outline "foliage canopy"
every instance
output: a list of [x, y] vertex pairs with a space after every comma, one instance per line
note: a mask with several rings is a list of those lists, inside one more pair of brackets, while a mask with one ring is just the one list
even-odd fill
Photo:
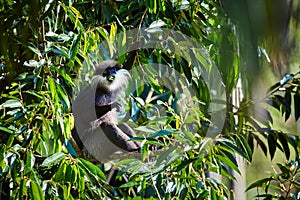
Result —
[[[268, 106], [273, 107], [281, 112], [286, 121], [292, 116], [297, 120], [300, 116], [300, 84], [299, 73], [286, 75], [268, 91], [264, 99], [259, 102], [246, 95], [238, 109], [234, 106], [231, 98], [240, 76], [247, 68], [249, 52], [245, 47], [248, 43], [248, 39], [238, 21], [226, 6], [231, 3], [226, 1], [169, 1], [157, 0], [137, 1], [64, 0], [60, 1], [46, 0], [24, 1], [0, 0], [0, 17], [0, 87], [2, 88], [0, 102], [0, 197], [9, 197], [13, 199], [214, 199], [229, 199], [234, 196], [227, 185], [210, 177], [209, 173], [217, 173], [230, 180], [234, 180], [230, 170], [239, 171], [236, 157], [237, 153], [250, 164], [256, 143], [272, 159], [277, 151], [282, 151], [286, 157], [287, 163], [278, 164], [281, 172], [251, 184], [248, 188], [264, 187], [266, 194], [260, 195], [266, 199], [290, 197], [296, 199], [297, 195], [291, 187], [300, 188], [297, 178], [299, 174], [299, 137], [272, 128], [273, 119]], [[203, 51], [219, 69], [226, 92], [226, 121], [221, 134], [214, 138], [205, 137], [207, 125], [210, 117], [208, 107], [210, 103], [210, 91], [201, 77], [197, 75], [190, 62], [165, 50], [157, 49], [143, 49], [137, 51], [134, 66], [138, 70], [143, 70], [142, 65], [146, 63], [155, 63], [170, 66], [183, 75], [192, 87], [200, 106], [191, 108], [194, 114], [192, 118], [186, 113], [177, 112], [172, 106], [173, 96], [154, 79], [149, 79], [150, 85], [136, 89], [136, 95], [129, 101], [127, 110], [138, 114], [129, 116], [137, 131], [148, 133], [147, 137], [139, 138], [144, 145], [141, 152], [142, 160], [132, 159], [122, 159], [113, 165], [119, 169], [115, 178], [108, 180], [108, 175], [113, 164], [108, 163], [97, 166], [82, 158], [74, 158], [68, 152], [66, 145], [74, 125], [71, 107], [74, 92], [82, 82], [74, 82], [79, 73], [91, 71], [91, 65], [84, 65], [87, 59], [99, 61], [111, 58], [115, 51], [113, 44], [117, 34], [136, 28], [143, 29], [155, 26], [157, 32], [161, 26], [184, 34], [203, 46]], [[185, 144], [185, 148], [178, 152], [177, 145], [165, 150], [154, 162], [150, 162], [151, 152], [146, 146], [153, 144], [164, 147], [177, 142]], [[148, 116], [156, 104], [165, 105], [168, 114], [166, 117]], [[197, 123], [197, 132], [190, 131], [186, 124], [191, 121]], [[123, 64], [130, 55], [125, 54], [117, 58]], [[197, 60], [203, 64], [195, 52], [188, 52], [190, 57], [195, 56]], [[108, 44], [108, 48], [99, 49], [104, 41]], [[147, 99], [147, 95], [152, 89], [153, 95], [151, 100]], [[100, 51], [96, 59], [92, 53]], [[273, 193], [268, 189], [275, 189], [279, 193]], [[258, 46], [259, 38], [253, 44]], [[258, 104], [261, 112], [256, 112]], [[258, 65], [259, 58], [254, 55]], [[159, 97], [166, 95], [165, 99]]]

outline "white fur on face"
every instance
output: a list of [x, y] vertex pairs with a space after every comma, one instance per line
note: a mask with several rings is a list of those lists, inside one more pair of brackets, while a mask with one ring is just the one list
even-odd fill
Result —
[[122, 90], [123, 89], [127, 87], [129, 78], [131, 78], [131, 77], [130, 73], [126, 70], [125, 69], [121, 69], [116, 72], [115, 79], [111, 82], [108, 81], [106, 77], [104, 77], [101, 75], [95, 75], [92, 80], [92, 82], [91, 84], [94, 89], [96, 89], [99, 85], [106, 88], [110, 91]]
[[128, 79], [132, 77], [131, 76], [130, 74], [127, 70], [123, 69], [119, 69], [121, 70], [118, 70], [115, 76], [115, 78], [112, 83], [111, 83], [107, 81], [110, 85], [108, 85], [108, 89], [111, 91], [123, 89], [127, 87], [128, 83]]
[[92, 88], [96, 89], [98, 85], [100, 85], [104, 87], [108, 88], [110, 83], [108, 82], [106, 78], [100, 75], [95, 75], [92, 79], [91, 84]]

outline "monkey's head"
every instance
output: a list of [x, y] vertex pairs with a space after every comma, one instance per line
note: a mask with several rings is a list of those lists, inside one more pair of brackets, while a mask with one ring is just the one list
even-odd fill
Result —
[[110, 60], [102, 62], [100, 64], [95, 67], [95, 80], [93, 81], [97, 86], [97, 88], [102, 87], [104, 87], [110, 91], [119, 90], [123, 90], [126, 86], [127, 88], [128, 80], [131, 77], [129, 72], [125, 69], [122, 69], [118, 63], [119, 62], [117, 62], [113, 60]]

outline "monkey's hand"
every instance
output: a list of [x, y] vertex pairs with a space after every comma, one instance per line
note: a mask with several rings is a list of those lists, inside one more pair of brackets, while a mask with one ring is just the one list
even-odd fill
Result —
[[111, 106], [111, 107], [116, 109], [116, 112], [121, 112], [123, 109], [123, 105], [122, 104], [118, 102], [114, 102]]
[[93, 131], [97, 129], [97, 128], [101, 126], [101, 124], [107, 121], [108, 119], [107, 120], [107, 115], [103, 115], [105, 116], [102, 116], [95, 120], [91, 122], [90, 123], [91, 128], [90, 126], [89, 131]]

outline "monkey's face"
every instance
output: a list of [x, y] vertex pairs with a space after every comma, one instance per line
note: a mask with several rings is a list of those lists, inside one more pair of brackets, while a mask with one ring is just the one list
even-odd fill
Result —
[[102, 76], [106, 78], [107, 81], [112, 82], [115, 80], [118, 69], [119, 70], [121, 69], [117, 67], [109, 67], [107, 68], [106, 68], [102, 75]]
[[122, 69], [118, 63], [116, 61], [112, 60], [107, 60], [109, 61], [104, 61], [99, 64], [99, 65], [95, 66], [95, 74], [92, 80], [92, 84], [93, 88], [97, 88], [97, 90], [101, 90], [101, 88], [110, 91], [108, 92], [116, 91], [120, 91], [127, 87], [129, 77], [130, 78], [131, 77], [129, 72], [125, 69]]

